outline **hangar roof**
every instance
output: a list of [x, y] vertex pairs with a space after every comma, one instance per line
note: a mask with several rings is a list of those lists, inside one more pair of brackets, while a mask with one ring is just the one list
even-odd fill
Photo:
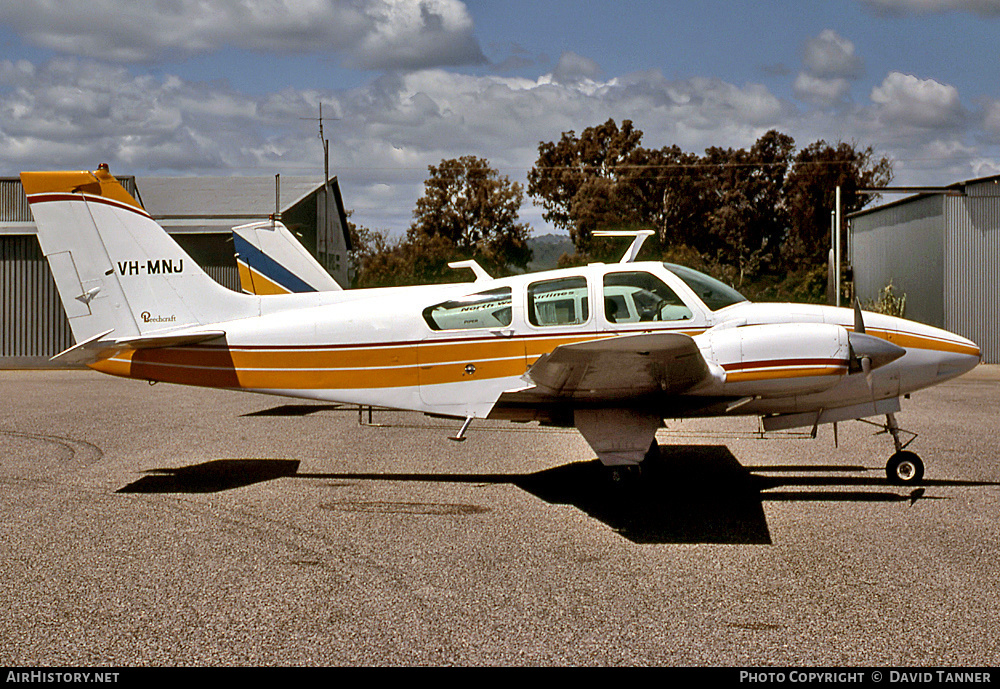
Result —
[[879, 212], [885, 209], [902, 205], [934, 195], [959, 196], [971, 195], [980, 196], [1000, 196], [1000, 175], [995, 175], [966, 180], [941, 187], [886, 187], [890, 192], [895, 191], [899, 193], [912, 193], [909, 196], [864, 209], [848, 214], [846, 218], [853, 218]]
[[[146, 210], [169, 232], [202, 233], [229, 232], [233, 226], [255, 220], [265, 219], [274, 212], [276, 201], [276, 177], [206, 177], [118, 176], [126, 187], [133, 191]], [[35, 235], [34, 223], [18, 177], [0, 178], [0, 234]], [[284, 213], [323, 189], [316, 177], [280, 176], [280, 208]], [[330, 179], [336, 202], [341, 202], [337, 177]]]

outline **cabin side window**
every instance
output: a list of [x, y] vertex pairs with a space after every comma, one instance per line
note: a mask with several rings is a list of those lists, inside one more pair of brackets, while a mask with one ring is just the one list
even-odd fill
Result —
[[653, 275], [643, 271], [615, 272], [606, 274], [604, 278], [604, 300], [606, 320], [610, 323], [634, 323], [650, 321], [666, 321], [687, 320], [692, 318], [692, 312], [669, 286]]
[[529, 285], [527, 293], [528, 303], [528, 317], [531, 324], [537, 326], [577, 325], [586, 322], [589, 318], [589, 303], [587, 282], [585, 277], [570, 277], [558, 279], [534, 282]]
[[684, 282], [710, 310], [715, 311], [737, 303], [747, 301], [747, 298], [721, 281], [689, 268], [669, 263], [664, 263], [665, 267]]
[[510, 287], [491, 290], [470, 295], [431, 306], [423, 310], [423, 317], [432, 330], [451, 330], [508, 327], [512, 321], [512, 292]]

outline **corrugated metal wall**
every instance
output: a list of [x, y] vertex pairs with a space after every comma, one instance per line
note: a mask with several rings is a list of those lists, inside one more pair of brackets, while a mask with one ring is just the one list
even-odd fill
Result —
[[910, 199], [851, 218], [853, 261], [856, 292], [863, 302], [872, 298], [891, 279], [895, 287], [907, 295], [906, 317], [940, 327], [972, 339], [981, 347], [984, 363], [1000, 363], [1000, 182], [997, 178], [966, 183], [963, 195], [932, 195]]
[[945, 316], [943, 327], [973, 340], [980, 346], [985, 363], [1000, 363], [1000, 188], [994, 183], [984, 184], [969, 184], [964, 197], [946, 197], [944, 205], [947, 229], [944, 250], [946, 256], [943, 289]]
[[941, 288], [945, 272], [945, 263], [943, 247], [943, 213], [942, 196], [935, 195], [917, 199], [908, 203], [889, 206], [882, 210], [852, 218], [852, 264], [854, 268], [856, 293], [863, 303], [876, 298], [881, 291], [891, 280], [895, 293], [906, 293], [906, 318], [941, 327], [945, 324], [944, 303]]
[[74, 344], [70, 328], [47, 263], [43, 257], [36, 236], [0, 236], [0, 315], [0, 357], [39, 358], [38, 364]]
[[237, 292], [241, 292], [238, 270], [234, 259], [234, 265], [230, 266], [204, 265], [202, 267], [208, 275], [225, 287]]
[[8, 178], [0, 180], [0, 220], [18, 222], [33, 222], [33, 220], [25, 194], [19, 180]]

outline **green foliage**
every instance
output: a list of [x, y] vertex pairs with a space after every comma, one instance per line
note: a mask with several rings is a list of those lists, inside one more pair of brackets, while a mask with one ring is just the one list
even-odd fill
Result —
[[867, 310], [892, 316], [904, 317], [906, 305], [906, 293], [901, 293], [897, 294], [891, 280], [881, 291], [876, 298], [867, 302], [866, 307]]
[[793, 294], [822, 301], [821, 284], [829, 242], [829, 221], [835, 186], [841, 185], [844, 214], [864, 207], [873, 197], [857, 193], [857, 188], [884, 186], [892, 179], [890, 160], [876, 157], [871, 147], [861, 149], [856, 144], [816, 142], [796, 153], [794, 139], [774, 130], [766, 132], [748, 150], [711, 147], [701, 156], [684, 152], [674, 145], [656, 150], [642, 148], [642, 132], [626, 119], [620, 129], [613, 120], [584, 130], [580, 137], [570, 130], [557, 142], [540, 142], [538, 162], [528, 175], [528, 191], [549, 221], [568, 230], [576, 246], [576, 252], [561, 259], [560, 265], [571, 265], [587, 260], [617, 260], [622, 248], [592, 235], [598, 229], [646, 228], [657, 232], [643, 251], [644, 258], [663, 258], [681, 248], [688, 261], [677, 261], [702, 269], [746, 292], [758, 291], [775, 295]]
[[[642, 146], [643, 133], [627, 119], [620, 126], [612, 118], [600, 125], [563, 133], [557, 142], [540, 142], [537, 162], [528, 175], [528, 191], [548, 222], [568, 231], [575, 249], [559, 256], [558, 267], [617, 261], [627, 246], [622, 239], [595, 237], [594, 231], [652, 229], [656, 232], [645, 244], [640, 259], [677, 262], [713, 275], [754, 299], [823, 302], [833, 189], [840, 184], [844, 214], [860, 209], [874, 197], [857, 193], [857, 188], [885, 186], [892, 179], [891, 161], [855, 144], [817, 141], [797, 152], [793, 138], [771, 129], [747, 149], [710, 147], [700, 156], [673, 146], [650, 150]], [[466, 156], [430, 166], [424, 193], [415, 206], [413, 223], [402, 240], [389, 241], [385, 234], [352, 225], [352, 267], [356, 287], [453, 281], [462, 277], [446, 266], [449, 262], [474, 258], [493, 276], [525, 271], [531, 258], [527, 225], [517, 222], [524, 190], [478, 157]]]
[[[886, 186], [892, 179], [891, 162], [886, 158], [877, 158], [872, 147], [861, 149], [857, 145], [841, 142], [834, 146], [824, 141], [818, 141], [811, 144], [797, 154], [791, 171], [785, 183], [785, 204], [789, 217], [789, 230], [783, 250], [786, 261], [806, 260], [813, 263], [825, 261], [829, 248], [830, 226], [830, 211], [835, 207], [835, 187], [841, 186], [841, 202], [843, 215], [860, 210], [876, 197], [869, 194], [858, 194], [858, 188]], [[845, 242], [847, 233], [842, 233]]]
[[557, 227], [568, 230], [579, 250], [589, 250], [592, 230], [626, 220], [634, 220], [632, 191], [629, 185], [619, 183], [621, 175], [643, 162], [632, 157], [638, 151], [642, 133], [634, 128], [631, 121], [625, 120], [620, 129], [613, 119], [601, 125], [585, 129], [578, 138], [574, 131], [565, 132], [558, 143], [540, 143], [538, 161], [528, 175], [528, 191], [544, 209], [543, 218]]
[[472, 156], [443, 160], [438, 166], [430, 166], [424, 194], [417, 202], [414, 212], [414, 221], [404, 239], [389, 243], [384, 234], [368, 230], [358, 231], [354, 258], [355, 276], [353, 284], [358, 287], [453, 282], [464, 277], [447, 266], [449, 262], [474, 259], [490, 274], [497, 276], [525, 270], [531, 258], [531, 251], [527, 243], [531, 228], [516, 221], [523, 199], [522, 187], [490, 167], [488, 161]]

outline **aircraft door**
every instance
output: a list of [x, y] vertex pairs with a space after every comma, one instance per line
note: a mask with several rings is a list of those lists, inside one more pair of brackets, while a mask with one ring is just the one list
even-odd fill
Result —
[[431, 331], [417, 346], [417, 374], [420, 399], [432, 411], [459, 416], [485, 416], [503, 391], [524, 385], [520, 378], [526, 370], [524, 340], [515, 336], [515, 310], [512, 288], [504, 287], [479, 292], [435, 304], [424, 310], [423, 316]]
[[583, 274], [534, 281], [527, 285], [524, 303], [525, 311], [524, 316], [526, 333], [525, 344], [528, 367], [542, 355], [550, 352], [560, 345], [593, 339], [596, 333], [596, 317], [593, 306], [592, 284]]

